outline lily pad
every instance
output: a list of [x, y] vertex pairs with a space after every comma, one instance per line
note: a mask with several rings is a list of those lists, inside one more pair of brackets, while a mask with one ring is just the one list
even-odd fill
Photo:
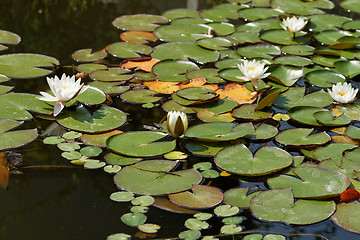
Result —
[[138, 14], [136, 15], [125, 15], [117, 18], [112, 22], [113, 26], [120, 29], [127, 30], [148, 31], [152, 31], [159, 26], [157, 23], [166, 23], [168, 22], [167, 18], [166, 18], [162, 16], [146, 14]]
[[281, 49], [281, 51], [286, 52], [284, 53], [300, 56], [307, 56], [312, 55], [315, 48], [309, 45], [286, 45], [288, 46], [283, 46]]
[[244, 104], [239, 107], [232, 112], [233, 117], [250, 120], [259, 120], [271, 118], [273, 111], [271, 110], [263, 110], [265, 111], [260, 110], [256, 110], [257, 105], [255, 104]]
[[66, 111], [57, 118], [58, 123], [63, 126], [70, 129], [82, 132], [91, 133], [103, 132], [105, 131], [112, 130], [121, 126], [126, 122], [126, 114], [120, 110], [107, 106], [103, 106], [91, 114], [86, 108], [82, 107], [77, 108], [75, 112], [70, 110]]
[[291, 128], [293, 129], [288, 129], [284, 130], [278, 134], [275, 138], [276, 141], [286, 146], [292, 146], [296, 147], [305, 146], [312, 146], [325, 144], [331, 140], [330, 136], [325, 132], [321, 132], [313, 134], [310, 133], [312, 133], [314, 129], [310, 128], [311, 129], [305, 128]]
[[358, 2], [355, 0], [345, 0], [341, 1], [340, 5], [341, 7], [349, 10], [352, 11], [360, 13], [360, 8], [358, 4], [355, 4]]
[[6, 94], [0, 95], [0, 118], [6, 119], [19, 120], [29, 120], [33, 118], [33, 117], [28, 111], [45, 114], [52, 114], [52, 107], [43, 101], [39, 100], [37, 95], [21, 93], [10, 93]]
[[347, 136], [353, 139], [360, 140], [360, 127], [357, 127], [353, 125], [349, 125], [351, 126], [348, 126], [345, 132], [346, 136]]
[[301, 36], [297, 36], [296, 34], [294, 39], [293, 35], [294, 34], [284, 30], [279, 30], [275, 29], [273, 30], [268, 30], [261, 33], [259, 37], [263, 40], [264, 40], [271, 43], [286, 45], [302, 44], [306, 44], [311, 39]]
[[353, 202], [347, 203], [341, 203], [337, 205], [337, 210], [333, 216], [331, 217], [332, 221], [341, 227], [349, 231], [357, 233], [360, 233], [360, 222], [358, 217], [360, 213], [360, 204], [357, 200]]
[[253, 129], [251, 128], [235, 130], [235, 124], [226, 122], [213, 122], [211, 123], [207, 123], [195, 125], [190, 127], [185, 133], [185, 137], [203, 141], [225, 141], [234, 140], [244, 136], [250, 132]]
[[137, 90], [128, 91], [126, 92], [121, 94], [120, 97], [125, 101], [131, 103], [135, 103], [140, 104], [157, 102], [161, 100], [163, 98], [160, 96], [154, 96], [158, 93], [147, 89], [139, 89]]
[[249, 44], [244, 46], [240, 45], [237, 48], [237, 53], [244, 57], [249, 58], [261, 58], [272, 59], [273, 57], [281, 54], [281, 52], [280, 48], [274, 45], [267, 43], [260, 43], [256, 44]]
[[107, 141], [107, 145], [109, 149], [117, 153], [128, 156], [139, 157], [144, 157], [157, 156], [165, 153], [170, 152], [175, 149], [175, 141], [158, 141], [164, 138], [168, 135], [160, 132], [140, 131], [135, 131], [133, 132], [128, 132], [117, 135], [110, 137]]
[[188, 191], [177, 193], [169, 194], [169, 199], [174, 203], [184, 207], [190, 208], [201, 209], [210, 208], [215, 206], [221, 203], [223, 199], [223, 193], [217, 188], [209, 186], [201, 185], [192, 185], [192, 193]]
[[215, 157], [215, 163], [218, 167], [227, 171], [233, 173], [245, 176], [259, 176], [269, 174], [280, 170], [291, 165], [293, 160], [291, 155], [285, 151], [279, 148], [269, 146], [265, 146], [261, 148], [253, 155], [251, 151], [244, 145], [240, 144], [225, 148], [217, 153]]
[[124, 33], [120, 34], [120, 37], [123, 41], [135, 43], [141, 43], [139, 44], [153, 42], [157, 40], [157, 36], [156, 38], [153, 33], [142, 31], [130, 31], [126, 32], [122, 32]]
[[212, 50], [224, 50], [229, 48], [232, 47], [233, 43], [229, 40], [225, 38], [221, 37], [214, 37], [212, 38], [206, 38], [197, 40], [196, 43], [201, 47]]
[[247, 20], [254, 21], [262, 19], [267, 19], [273, 17], [275, 17], [283, 13], [282, 12], [282, 11], [270, 8], [242, 8], [244, 9], [240, 9], [238, 12], [240, 16], [241, 17]]
[[188, 41], [189, 42], [193, 42], [199, 39], [204, 38], [209, 38], [213, 36], [208, 34], [211, 30], [212, 29], [211, 27], [204, 24], [191, 24], [193, 25], [185, 24], [173, 24], [171, 25], [166, 25], [159, 27], [155, 30], [153, 32], [157, 38], [167, 42], [177, 42], [180, 40], [184, 42]]
[[259, 193], [261, 192], [259, 191], [248, 194], [249, 190], [249, 188], [247, 187], [245, 188], [234, 188], [227, 190], [224, 194], [224, 202], [232, 206], [234, 206], [242, 208], [249, 208], [251, 199]]
[[209, 19], [215, 22], [228, 22], [230, 18], [231, 19], [238, 19], [239, 16], [237, 12], [219, 9], [208, 9], [200, 12], [200, 14], [201, 18], [208, 19]]
[[268, 139], [273, 137], [278, 134], [278, 129], [275, 127], [271, 125], [263, 123], [255, 124], [254, 124], [250, 122], [249, 123], [245, 123], [239, 124], [234, 128], [237, 129], [247, 128], [246, 129], [252, 128], [252, 129], [248, 134], [244, 136], [244, 138], [249, 139], [253, 141], [258, 140], [263, 140]]
[[89, 74], [90, 77], [95, 80], [108, 82], [123, 81], [131, 79], [133, 75], [128, 73], [130, 73], [130, 70], [125, 69], [121, 68], [110, 68], [108, 69], [101, 69], [94, 71]]
[[136, 43], [122, 42], [118, 42], [116, 43], [110, 44], [107, 48], [108, 52], [114, 56], [120, 58], [135, 58], [140, 57], [143, 55], [148, 55], [154, 50], [149, 46], [145, 45]]
[[282, 56], [275, 58], [274, 62], [277, 64], [289, 65], [296, 66], [302, 66], [300, 67], [306, 66], [312, 64], [312, 61], [309, 59], [304, 57], [296, 56]]
[[[250, 207], [253, 214], [260, 219], [273, 222], [283, 222], [289, 224], [304, 225], [319, 222], [324, 220], [331, 216], [336, 211], [336, 204], [332, 201], [303, 200], [302, 199], [295, 201], [291, 188], [286, 188], [282, 189], [275, 189], [262, 192], [258, 194], [251, 200]], [[314, 214], [314, 209], [316, 209], [316, 214]]]
[[218, 152], [225, 147], [232, 145], [230, 144], [225, 142], [221, 143], [217, 142], [188, 142], [185, 146], [187, 150], [197, 156], [206, 157], [215, 156], [217, 152]]
[[81, 62], [91, 62], [99, 60], [104, 58], [107, 56], [107, 52], [103, 50], [97, 51], [98, 52], [93, 52], [92, 49], [80, 49], [82, 50], [78, 50], [72, 54], [72, 58], [76, 61]]
[[272, 3], [272, 8], [278, 9], [290, 14], [306, 15], [317, 14], [322, 14], [325, 12], [321, 10], [319, 8], [330, 9], [334, 8], [334, 3], [329, 0], [306, 1], [298, 0], [288, 0], [284, 1], [280, 0], [274, 0], [270, 3]]
[[335, 29], [339, 28], [343, 25], [342, 24], [352, 19], [342, 16], [330, 14], [320, 14], [318, 15], [312, 15], [311, 18], [310, 24], [310, 28], [316, 31], [320, 32], [324, 30]]
[[327, 198], [337, 196], [347, 189], [350, 184], [349, 179], [345, 175], [332, 171], [316, 167], [298, 167], [291, 170], [296, 174], [296, 177], [288, 175], [281, 175], [277, 177], [269, 178], [267, 182], [271, 188], [284, 188], [291, 187], [295, 198]]
[[24, 53], [20, 54], [16, 54], [0, 55], [0, 73], [8, 77], [15, 78], [33, 78], [38, 77], [45, 76], [53, 72], [51, 70], [44, 68], [51, 68], [55, 65], [59, 65], [60, 64], [58, 60], [52, 57], [47, 56], [38, 54], [31, 54]]
[[[219, 52], [209, 50], [202, 48], [195, 43], [191, 42], [176, 42], [172, 43], [161, 44], [153, 49], [152, 57], [159, 60], [172, 59], [176, 60], [179, 59], [188, 60], [189, 58], [199, 62], [204, 63], [213, 62], [217, 60], [219, 56]], [[171, 54], [168, 53], [171, 52]]]
[[154, 74], [158, 75], [158, 80], [161, 81], [167, 81], [180, 82], [188, 80], [184, 74], [191, 71], [197, 70], [200, 68], [194, 63], [189, 61], [179, 60], [176, 61], [172, 60], [164, 60], [154, 65], [152, 70]]
[[19, 43], [20, 43], [21, 39], [20, 36], [12, 32], [7, 31], [3, 30], [0, 30], [0, 51], [3, 50], [7, 49], [7, 47], [1, 44], [6, 44], [15, 45]]
[[115, 175], [114, 179], [115, 183], [118, 187], [134, 193], [146, 195], [159, 195], [173, 193], [183, 191], [190, 189], [192, 184], [198, 184], [202, 179], [201, 175], [197, 170], [193, 169], [182, 170], [174, 172], [169, 172], [175, 167], [177, 163], [173, 161], [161, 160], [148, 160], [124, 168]]
[[318, 70], [312, 71], [306, 74], [305, 76], [305, 80], [309, 82], [309, 83], [319, 87], [327, 88], [331, 88], [333, 84], [335, 84], [339, 82], [344, 83], [346, 80], [346, 78], [340, 74], [336, 73], [332, 71], [323, 69], [324, 70]]
[[0, 120], [0, 150], [2, 151], [6, 150], [20, 147], [33, 141], [38, 137], [37, 129], [20, 130], [12, 131], [9, 131], [16, 127], [24, 123], [11, 120], [1, 119]]
[[179, 9], [175, 9], [169, 10], [167, 11], [162, 14], [163, 16], [170, 20], [172, 20], [180, 18], [197, 18], [199, 17], [199, 13], [196, 11], [191, 9], [181, 8], [177, 8]]
[[292, 86], [299, 78], [303, 76], [303, 69], [299, 67], [293, 66], [289, 66], [279, 65], [281, 66], [277, 66], [270, 69], [271, 73], [271, 75], [267, 78], [269, 78], [278, 83], [282, 84], [286, 86]]
[[334, 67], [343, 75], [346, 77], [352, 78], [360, 74], [360, 61], [359, 61], [353, 60], [355, 61], [338, 61], [334, 63]]

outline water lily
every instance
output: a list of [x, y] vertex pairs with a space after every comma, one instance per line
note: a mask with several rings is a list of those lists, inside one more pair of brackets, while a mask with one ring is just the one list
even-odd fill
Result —
[[50, 88], [54, 96], [51, 95], [45, 92], [39, 92], [42, 96], [38, 99], [45, 101], [56, 101], [54, 108], [54, 116], [56, 116], [62, 111], [65, 106], [66, 102], [67, 102], [75, 97], [87, 89], [81, 83], [81, 77], [77, 81], [74, 76], [67, 76], [64, 73], [60, 79], [56, 76], [52, 78], [47, 77], [47, 81]]
[[171, 134], [176, 138], [184, 134], [188, 127], [188, 121], [186, 113], [178, 111], [169, 111], [167, 115], [167, 128], [170, 134]]
[[238, 64], [237, 66], [244, 76], [236, 76], [236, 78], [241, 79], [247, 81], [251, 81], [253, 85], [253, 86], [257, 86], [258, 80], [261, 79], [265, 78], [271, 74], [266, 72], [268, 68], [267, 66], [265, 69], [265, 63], [258, 62], [255, 60], [251, 61], [245, 60], [243, 64]]
[[292, 33], [298, 32], [304, 28], [308, 21], [306, 18], [302, 17], [296, 18], [295, 16], [291, 18], [289, 17], [288, 17], [285, 19], [283, 21], [280, 25], [286, 30]]
[[341, 103], [349, 103], [354, 101], [356, 97], [358, 90], [358, 89], [353, 88], [350, 83], [345, 83], [343, 84], [339, 82], [335, 85], [333, 85], [331, 90], [329, 89], [328, 88], [328, 92], [330, 95], [336, 102]]

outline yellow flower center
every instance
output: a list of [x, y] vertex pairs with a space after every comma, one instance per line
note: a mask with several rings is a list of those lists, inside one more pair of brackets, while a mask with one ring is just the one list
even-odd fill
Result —
[[63, 86], [63, 89], [66, 89], [67, 87], [68, 86]]
[[343, 91], [340, 92], [338, 92], [337, 95], [343, 96], [347, 94]]
[[255, 69], [255, 67], [253, 65], [252, 67], [248, 67], [249, 72], [250, 71]]

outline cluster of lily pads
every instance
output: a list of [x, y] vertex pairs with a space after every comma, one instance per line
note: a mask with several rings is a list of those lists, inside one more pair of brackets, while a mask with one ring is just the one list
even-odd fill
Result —
[[[112, 43], [100, 50], [82, 49], [73, 53], [72, 57], [78, 64], [76, 78], [68, 76], [47, 78], [51, 92], [40, 95], [11, 92], [12, 86], [0, 85], [0, 151], [22, 146], [38, 138], [37, 129], [10, 131], [34, 116], [52, 120], [68, 131], [65, 135], [45, 138], [43, 143], [56, 144], [63, 151], [62, 156], [86, 168], [102, 168], [109, 173], [115, 173], [114, 182], [120, 190], [109, 197], [116, 202], [131, 201], [134, 207], [120, 219], [125, 223], [149, 234], [158, 232], [160, 225], [146, 223], [146, 211], [154, 202], [153, 196], [160, 196], [183, 208], [200, 211], [184, 223], [188, 230], [179, 234], [179, 238], [194, 239], [201, 237], [201, 230], [211, 227], [206, 221], [214, 215], [225, 218], [219, 234], [235, 234], [243, 231], [240, 209], [248, 209], [256, 218], [266, 221], [300, 225], [312, 224], [330, 218], [336, 224], [352, 232], [360, 233], [359, 211], [359, 197], [339, 197], [350, 189], [360, 190], [360, 101], [356, 99], [360, 69], [360, 21], [325, 12], [334, 8], [334, 3], [328, 0], [228, 0], [228, 2], [200, 12], [187, 9], [176, 9], [165, 12], [162, 16], [145, 14], [122, 16], [115, 19], [112, 24], [121, 31], [119, 42]], [[51, 67], [61, 64], [54, 58], [33, 54], [9, 54], [0, 56], [0, 81], [5, 82], [11, 79], [41, 77], [51, 73]], [[167, 128], [160, 117], [150, 130], [123, 132], [119, 130], [128, 120], [127, 114], [118, 107], [135, 103], [147, 109], [163, 109], [163, 118], [169, 111]], [[217, 179], [233, 179], [248, 184], [265, 183], [267, 188], [254, 191], [248, 187], [239, 187], [223, 190], [211, 185]], [[17, 44], [21, 39], [14, 33], [0, 31], [0, 44]], [[360, 12], [355, 0], [342, 0], [341, 7], [355, 12]], [[270, 237], [254, 234], [243, 239], [280, 239], [284, 236]], [[124, 234], [113, 234], [108, 239], [125, 239], [131, 236]], [[118, 96], [124, 104], [118, 106]]]

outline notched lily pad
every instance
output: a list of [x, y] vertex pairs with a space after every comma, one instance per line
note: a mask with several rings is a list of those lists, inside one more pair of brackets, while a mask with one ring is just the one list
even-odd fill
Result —
[[125, 15], [117, 18], [112, 22], [113, 26], [120, 29], [127, 30], [148, 31], [152, 31], [159, 26], [157, 23], [167, 23], [168, 21], [166, 17], [156, 15], [144, 14], [139, 14], [135, 15]]
[[76, 51], [72, 54], [72, 58], [76, 61], [81, 62], [91, 62], [99, 60], [104, 58], [107, 56], [107, 52], [103, 50], [93, 52], [92, 49], [82, 49]]
[[314, 129], [310, 128], [311, 129], [305, 128], [291, 128], [293, 129], [288, 129], [284, 130], [278, 134], [275, 138], [276, 141], [286, 146], [300, 147], [303, 146], [312, 146], [321, 145], [331, 141], [331, 139], [329, 135], [325, 132], [321, 132], [313, 134], [310, 133], [312, 133]]

